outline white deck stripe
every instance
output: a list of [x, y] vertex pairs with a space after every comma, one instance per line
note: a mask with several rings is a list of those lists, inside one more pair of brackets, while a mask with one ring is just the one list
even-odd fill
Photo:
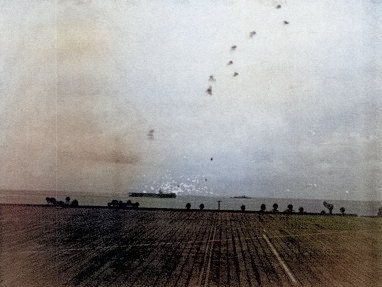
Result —
[[286, 264], [280, 256], [276, 249], [275, 248], [266, 235], [267, 234], [263, 234], [263, 237], [271, 249], [273, 253], [276, 257], [281, 265], [284, 269], [285, 272], [288, 276], [292, 282], [292, 283], [296, 283], [297, 281], [296, 279]]
[[204, 285], [205, 287], [208, 286], [208, 280], [211, 266], [212, 256], [213, 248], [213, 244], [215, 240], [214, 240], [216, 232], [216, 228], [214, 226], [214, 229], [212, 239], [210, 242], [210, 247], [208, 259], [207, 269], [205, 279]]
[[[205, 277], [205, 281], [203, 286], [208, 286], [208, 282], [209, 272], [211, 262], [212, 252], [213, 242], [214, 244], [215, 238], [216, 229], [213, 225], [210, 232], [207, 241], [201, 241], [203, 242], [207, 242], [206, 244], [205, 257], [204, 255], [203, 265], [201, 269], [200, 274], [198, 286], [202, 286], [203, 277], [204, 279]], [[206, 274], [204, 277], [204, 272], [206, 269]], [[207, 260], [207, 264], [206, 266], [206, 262]]]

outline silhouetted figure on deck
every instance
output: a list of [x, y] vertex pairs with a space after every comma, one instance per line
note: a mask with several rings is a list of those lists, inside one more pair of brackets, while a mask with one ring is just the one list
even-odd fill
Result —
[[205, 206], [204, 205], [203, 203], [199, 205], [200, 210], [203, 210]]
[[57, 201], [56, 204], [56, 206], [61, 207], [65, 207], [65, 202], [63, 201]]
[[329, 210], [329, 214], [333, 215], [332, 214], [333, 208], [334, 208], [333, 204], [328, 203], [325, 201], [324, 200], [323, 205]]
[[293, 213], [293, 206], [294, 205], [290, 204], [287, 206], [287, 210], [285, 212], [289, 213]]
[[185, 206], [187, 210], [190, 210], [191, 206], [191, 204], [189, 203], [187, 203], [186, 206]]
[[273, 205], [273, 210], [271, 211], [275, 212], [278, 212], [278, 205], [279, 204], [275, 203]]
[[302, 214], [304, 213], [304, 208], [303, 207], [299, 207], [299, 213]]
[[265, 204], [261, 204], [260, 208], [260, 212], [264, 213], [266, 209], [266, 205]]
[[341, 214], [344, 215], [345, 215], [345, 209], [346, 208], [342, 207], [340, 209]]
[[121, 201], [118, 202], [118, 207], [119, 209], [123, 209], [127, 208], [127, 203], [125, 203]]
[[241, 206], [241, 210], [244, 211], [245, 211], [246, 207], [244, 204], [242, 205]]
[[46, 200], [48, 204], [51, 204], [56, 205], [57, 202], [55, 198], [53, 197], [46, 197]]
[[108, 207], [111, 208], [117, 208], [119, 207], [119, 203], [117, 199], [116, 201], [115, 199], [113, 200], [112, 201], [108, 203]]

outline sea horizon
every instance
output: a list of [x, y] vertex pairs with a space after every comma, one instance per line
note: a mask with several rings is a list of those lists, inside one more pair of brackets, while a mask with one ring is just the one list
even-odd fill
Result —
[[340, 213], [340, 207], [345, 207], [345, 214], [356, 214], [359, 216], [376, 216], [379, 208], [382, 207], [382, 201], [363, 200], [333, 200], [317, 199], [262, 197], [254, 197], [249, 195], [245, 198], [238, 196], [202, 195], [178, 194], [176, 198], [163, 198], [133, 197], [129, 196], [129, 193], [99, 194], [81, 192], [49, 191], [13, 190], [0, 190], [0, 204], [47, 204], [46, 197], [54, 197], [58, 200], [64, 200], [68, 196], [72, 200], [77, 199], [80, 206], [106, 206], [111, 200], [139, 202], [139, 206], [145, 208], [169, 208], [184, 209], [187, 203], [191, 203], [191, 209], [199, 209], [199, 205], [203, 204], [205, 209], [215, 210], [219, 209], [219, 204], [221, 210], [240, 210], [243, 204], [247, 211], [259, 211], [261, 204], [266, 204], [266, 211], [272, 211], [274, 202], [278, 204], [278, 211], [282, 212], [286, 210], [288, 205], [292, 203], [294, 212], [298, 212], [300, 207], [304, 208], [304, 212], [311, 213], [319, 213], [322, 211], [329, 212], [323, 205], [324, 200], [334, 205], [333, 213]]

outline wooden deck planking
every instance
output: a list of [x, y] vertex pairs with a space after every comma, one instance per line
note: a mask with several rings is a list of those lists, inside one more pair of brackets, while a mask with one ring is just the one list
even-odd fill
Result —
[[197, 211], [171, 211], [88, 209], [64, 209], [17, 206], [0, 206], [0, 286], [39, 286], [43, 285], [68, 286], [291, 286], [291, 281], [283, 269], [279, 260], [264, 239], [264, 233], [297, 280], [295, 286], [382, 286], [381, 274], [382, 252], [381, 240], [382, 222], [379, 218], [314, 217], [310, 216], [223, 212]]

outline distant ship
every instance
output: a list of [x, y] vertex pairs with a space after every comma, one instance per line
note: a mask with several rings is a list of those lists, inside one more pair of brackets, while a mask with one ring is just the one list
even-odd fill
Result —
[[159, 189], [159, 193], [151, 193], [135, 192], [129, 193], [129, 196], [132, 197], [144, 197], [161, 198], [176, 198], [176, 193], [164, 193], [160, 190]]
[[235, 198], [246, 199], [250, 199], [253, 197], [248, 197], [244, 195], [242, 196], [235, 196], [230, 198]]

